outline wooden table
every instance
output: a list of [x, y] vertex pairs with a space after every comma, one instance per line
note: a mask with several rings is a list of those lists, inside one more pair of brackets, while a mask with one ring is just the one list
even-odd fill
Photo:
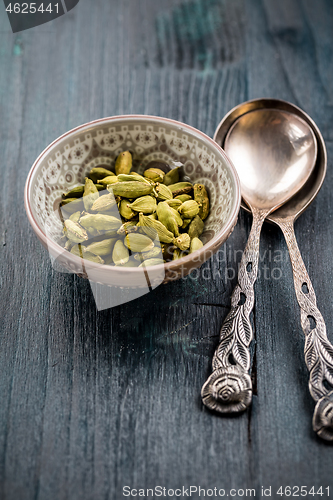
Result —
[[[272, 488], [272, 498], [288, 498], [277, 494], [279, 486], [333, 487], [333, 448], [317, 438], [310, 427], [314, 405], [307, 388], [308, 375], [303, 358], [303, 337], [286, 246], [279, 229], [265, 224], [261, 240], [260, 277], [256, 284], [256, 302], [253, 319], [256, 338], [252, 369], [255, 391], [252, 408], [237, 418], [212, 416], [201, 404], [200, 389], [211, 369], [211, 359], [236, 281], [237, 266], [249, 232], [252, 217], [241, 211], [236, 228], [218, 256], [211, 258], [197, 275], [158, 288], [146, 296], [113, 309], [97, 312], [89, 283], [76, 276], [53, 271], [49, 257], [33, 233], [23, 209], [24, 182], [35, 158], [56, 137], [77, 125], [103, 116], [131, 113], [162, 115], [186, 122], [212, 136], [222, 116], [236, 104], [255, 97], [274, 97], [289, 100], [304, 109], [318, 124], [326, 142], [329, 157], [327, 178], [316, 200], [296, 224], [296, 234], [332, 342], [333, 326], [332, 298], [333, 275], [332, 159], [333, 149], [333, 5], [331, 0], [121, 0], [82, 0], [74, 10], [53, 22], [13, 35], [2, 2], [0, 6], [0, 160], [1, 176], [0, 215], [1, 348], [0, 353], [0, 500], [119, 500], [123, 497], [123, 487], [172, 489], [193, 486], [228, 490], [254, 488], [261, 499], [261, 487]], [[323, 494], [306, 498], [327, 498], [327, 489]]]

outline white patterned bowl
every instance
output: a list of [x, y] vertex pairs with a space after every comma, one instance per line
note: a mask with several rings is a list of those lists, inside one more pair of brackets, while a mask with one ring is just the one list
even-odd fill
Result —
[[36, 160], [29, 173], [25, 188], [25, 208], [32, 227], [39, 239], [62, 268], [98, 283], [133, 288], [142, 286], [143, 268], [124, 268], [102, 265], [81, 259], [67, 251], [58, 243], [62, 230], [57, 208], [63, 192], [82, 182], [91, 168], [100, 164], [111, 167], [115, 158], [121, 151], [128, 150], [134, 153], [134, 169], [141, 173], [149, 161], [154, 160], [171, 161], [179, 161], [184, 164], [184, 174], [190, 178], [192, 182], [199, 182], [205, 185], [210, 195], [211, 208], [202, 238], [204, 245], [200, 250], [178, 260], [147, 268], [155, 272], [149, 275], [152, 286], [155, 278], [161, 282], [161, 272], [165, 282], [183, 277], [199, 266], [216, 252], [230, 235], [236, 223], [241, 201], [240, 186], [235, 169], [223, 150], [210, 138], [198, 130], [180, 122], [160, 117], [141, 115], [127, 115], [100, 119], [80, 126], [64, 134], [47, 147]]

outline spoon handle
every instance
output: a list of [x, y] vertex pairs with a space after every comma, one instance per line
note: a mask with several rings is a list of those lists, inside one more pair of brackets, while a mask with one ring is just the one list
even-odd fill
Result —
[[253, 337], [252, 329], [249, 317], [254, 305], [254, 286], [257, 276], [258, 268], [260, 236], [262, 225], [268, 211], [252, 208], [253, 220], [251, 231], [241, 261], [238, 274], [238, 282], [231, 296], [231, 309], [223, 323], [220, 334], [220, 342], [215, 351], [212, 363], [213, 372], [202, 387], [201, 395], [203, 403], [210, 409], [223, 413], [232, 413], [244, 411], [250, 405], [252, 397], [252, 382], [248, 373], [250, 368], [250, 356], [249, 347]]
[[325, 322], [316, 304], [316, 296], [311, 282], [300, 253], [295, 236], [293, 223], [293, 219], [274, 219], [281, 229], [286, 240], [292, 265], [295, 289], [297, 300], [301, 309], [301, 323], [303, 331], [305, 335], [305, 344], [304, 351], [306, 364], [310, 373], [309, 380], [309, 389], [312, 397], [317, 403], [315, 408], [312, 422], [314, 431], [322, 438], [329, 441], [333, 441], [333, 347], [327, 338]]

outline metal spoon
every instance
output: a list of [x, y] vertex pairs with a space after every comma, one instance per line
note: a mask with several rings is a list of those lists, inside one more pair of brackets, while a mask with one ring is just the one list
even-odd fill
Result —
[[[301, 323], [306, 338], [305, 347], [305, 361], [310, 373], [309, 386], [310, 392], [313, 398], [317, 403], [315, 409], [313, 419], [313, 429], [322, 438], [333, 442], [333, 347], [327, 339], [325, 323], [316, 305], [316, 298], [313, 288], [302, 259], [294, 234], [294, 222], [306, 209], [317, 195], [325, 178], [327, 166], [327, 157], [325, 144], [319, 129], [309, 116], [297, 107], [284, 101], [259, 99], [244, 104], [254, 106], [261, 107], [265, 104], [270, 107], [278, 107], [296, 114], [306, 121], [312, 129], [316, 137], [318, 147], [317, 158], [315, 168], [308, 181], [298, 193], [280, 208], [268, 216], [267, 220], [278, 225], [285, 236], [291, 258], [296, 296], [301, 309]], [[230, 128], [233, 118], [230, 114], [228, 118], [229, 124], [223, 120], [223, 126], [217, 129], [215, 140], [223, 145], [228, 125]], [[328, 389], [324, 384], [325, 379], [332, 386]], [[314, 318], [314, 322], [309, 320], [308, 316]], [[243, 203], [243, 208], [250, 211]], [[316, 326], [311, 330], [311, 323]]]
[[213, 358], [213, 372], [203, 386], [201, 393], [203, 402], [209, 409], [224, 413], [239, 412], [244, 410], [250, 405], [252, 397], [252, 382], [248, 372], [250, 367], [250, 356], [249, 347], [253, 337], [252, 329], [249, 317], [254, 303], [254, 284], [256, 280], [258, 268], [260, 233], [265, 218], [297, 193], [307, 181], [314, 168], [317, 155], [317, 143], [314, 133], [307, 123], [294, 114], [280, 109], [265, 108], [252, 110], [239, 114], [228, 129], [223, 146], [229, 157], [234, 163], [240, 178], [243, 199], [251, 209], [253, 216], [252, 228], [240, 264], [237, 284], [231, 297], [231, 309], [224, 322], [220, 334], [220, 341]]

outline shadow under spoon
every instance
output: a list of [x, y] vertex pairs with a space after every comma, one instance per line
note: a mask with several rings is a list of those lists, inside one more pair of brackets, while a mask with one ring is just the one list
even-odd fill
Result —
[[254, 284], [257, 278], [259, 254], [260, 233], [265, 218], [295, 195], [304, 185], [313, 171], [317, 155], [317, 142], [311, 127], [303, 120], [294, 114], [280, 109], [263, 108], [251, 110], [238, 117], [230, 127], [222, 145], [233, 163], [240, 178], [242, 197], [250, 208], [253, 215], [252, 228], [239, 266], [238, 282], [231, 296], [231, 309], [222, 326], [219, 343], [212, 361], [213, 372], [203, 386], [201, 393], [203, 403], [210, 409], [223, 413], [232, 413], [244, 411], [250, 404], [252, 399], [252, 382], [249, 374], [250, 364], [249, 346], [253, 338], [253, 334], [249, 316], [254, 306]]

